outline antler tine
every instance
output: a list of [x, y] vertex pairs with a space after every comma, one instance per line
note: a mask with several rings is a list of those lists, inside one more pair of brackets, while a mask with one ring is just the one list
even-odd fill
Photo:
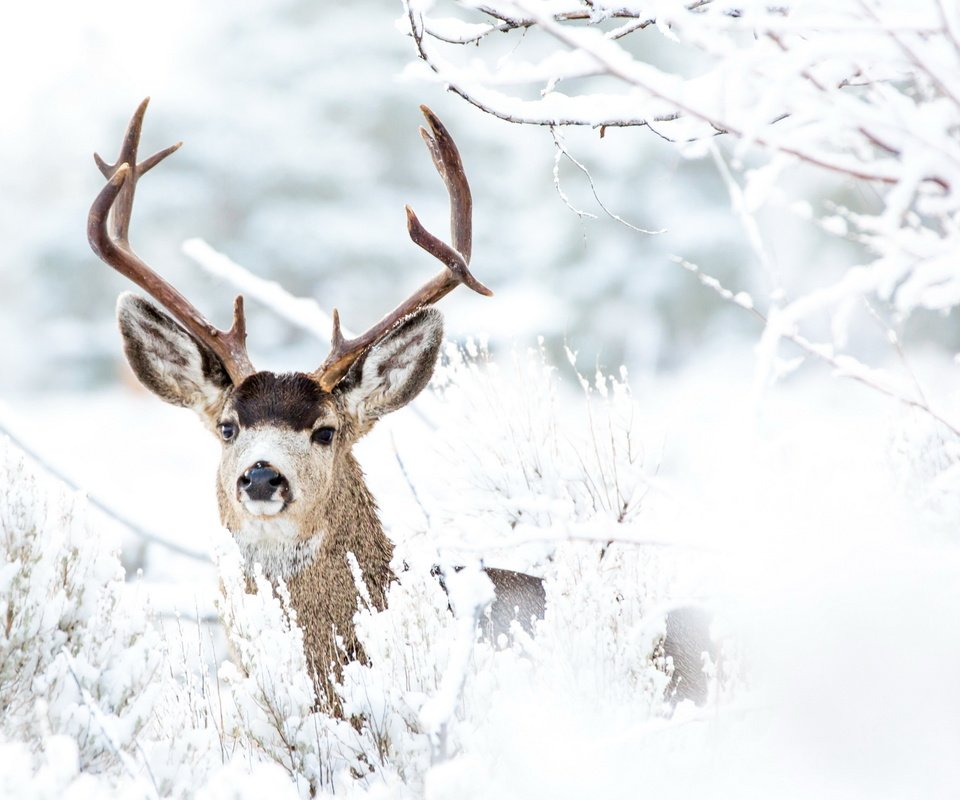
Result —
[[353, 339], [343, 339], [338, 312], [334, 309], [331, 351], [319, 369], [314, 372], [324, 390], [330, 391], [341, 381], [355, 361], [382, 338], [405, 317], [426, 306], [436, 303], [461, 283], [483, 296], [492, 296], [493, 292], [476, 279], [468, 269], [472, 246], [472, 197], [459, 152], [451, 136], [433, 112], [426, 105], [420, 105], [430, 130], [420, 129], [435, 166], [446, 186], [450, 200], [452, 245], [445, 243], [425, 229], [410, 206], [406, 206], [408, 229], [411, 240], [444, 264], [445, 268], [364, 333]]
[[451, 136], [434, 112], [424, 104], [420, 108], [430, 126], [430, 130], [420, 127], [420, 133], [429, 151], [437, 171], [445, 183], [450, 199], [451, 220], [450, 221], [452, 246], [463, 258], [464, 262], [470, 264], [472, 248], [472, 197], [459, 152]]
[[139, 106], [128, 124], [117, 161], [108, 165], [99, 155], [94, 154], [95, 163], [108, 180], [89, 210], [87, 230], [89, 243], [96, 254], [107, 264], [150, 294], [180, 322], [192, 336], [209, 347], [221, 360], [235, 386], [255, 371], [246, 352], [246, 332], [242, 296], [235, 299], [233, 324], [228, 331], [220, 330], [207, 321], [185, 297], [137, 256], [129, 245], [128, 232], [137, 180], [180, 147], [182, 143], [178, 143], [158, 152], [138, 164], [137, 155], [143, 119], [149, 101], [147, 97]]

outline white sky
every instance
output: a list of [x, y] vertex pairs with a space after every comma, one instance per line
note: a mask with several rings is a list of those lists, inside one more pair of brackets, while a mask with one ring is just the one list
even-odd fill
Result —
[[180, 0], [167, 0], [158, 14], [156, 5], [109, 0], [74, 3], [42, 0], [38, 2], [10, 4], [4, 9], [4, 23], [0, 30], [0, 97], [5, 112], [2, 128], [4, 138], [28, 132], [36, 106], [61, 84], [78, 81], [88, 86], [90, 94], [108, 95], [137, 93], [147, 86], [157, 93], [179, 76], [178, 50], [186, 39], [182, 30], [197, 29], [202, 12], [198, 5]]

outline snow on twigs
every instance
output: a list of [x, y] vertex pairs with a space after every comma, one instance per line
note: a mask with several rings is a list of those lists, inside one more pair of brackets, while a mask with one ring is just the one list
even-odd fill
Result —
[[[688, 158], [714, 155], [766, 284], [767, 296], [752, 292], [759, 307], [769, 306], [760, 347], [760, 383], [769, 376], [782, 339], [800, 336], [822, 351], [845, 346], [851, 312], [865, 297], [889, 308], [895, 325], [924, 310], [947, 314], [960, 305], [960, 271], [955, 267], [960, 240], [960, 17], [955, 3], [929, 0], [904, 5], [900, 0], [785, 2], [583, 2], [543, 3], [530, 0], [497, 0], [480, 4], [462, 0], [424, 4], [408, 2], [402, 27], [414, 41], [423, 77], [428, 75], [483, 111], [517, 124], [551, 126], [642, 127], [673, 143]], [[834, 246], [846, 263], [809, 270], [776, 251], [776, 232], [760, 225], [754, 215], [763, 207], [791, 207], [838, 241]], [[790, 195], [790, 177], [839, 178], [843, 197], [821, 210]], [[816, 328], [827, 317], [834, 341], [818, 344], [801, 326]], [[731, 168], [745, 172], [742, 188], [718, 152], [719, 142], [730, 155]], [[465, 24], [458, 29], [449, 19], [457, 14]]]
[[[38, 468], [5, 440], [0, 440], [0, 479], [5, 489], [0, 505], [0, 532], [3, 557], [0, 567], [0, 696], [0, 741], [11, 756], [18, 749], [6, 742], [23, 742], [23, 758], [0, 758], [0, 780], [17, 782], [32, 765], [38, 778], [33, 790], [57, 797], [85, 773], [119, 773], [130, 789], [149, 796], [157, 793], [139, 749], [139, 741], [150, 721], [163, 684], [161, 640], [135, 587], [126, 587], [117, 554], [87, 525], [85, 500], [39, 472]], [[52, 759], [59, 764], [52, 772], [43, 767]]]
[[[541, 348], [514, 353], [507, 364], [495, 363], [485, 349], [470, 342], [466, 349], [448, 347], [444, 364], [438, 368], [435, 384], [443, 400], [434, 413], [441, 431], [440, 451], [451, 467], [436, 492], [444, 525], [446, 547], [490, 554], [500, 550], [509, 563], [511, 551], [521, 547], [530, 551], [516, 564], [529, 569], [523, 558], [546, 558], [555, 542], [567, 539], [601, 542], [611, 539], [648, 541], [635, 523], [655, 486], [662, 442], [656, 428], [645, 419], [631, 394], [625, 371], [614, 377], [598, 371], [588, 379], [577, 371], [575, 353], [567, 351], [569, 363], [562, 368], [552, 365]], [[571, 384], [577, 388], [577, 402], [563, 393]], [[457, 513], [465, 502], [475, 511], [469, 515]]]

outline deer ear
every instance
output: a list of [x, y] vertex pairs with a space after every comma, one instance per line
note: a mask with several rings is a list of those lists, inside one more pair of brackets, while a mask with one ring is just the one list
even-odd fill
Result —
[[437, 359], [443, 335], [442, 315], [436, 308], [426, 308], [418, 311], [402, 320], [387, 336], [356, 361], [335, 391], [342, 399], [348, 412], [356, 418], [360, 435], [366, 433], [379, 418], [406, 405], [423, 390], [431, 378]]
[[212, 425], [221, 411], [228, 390], [232, 384], [227, 372], [219, 358], [205, 346], [199, 343], [168, 315], [153, 303], [131, 293], [123, 293], [118, 300], [117, 315], [127, 361], [142, 384], [149, 390], [168, 403], [193, 409]]

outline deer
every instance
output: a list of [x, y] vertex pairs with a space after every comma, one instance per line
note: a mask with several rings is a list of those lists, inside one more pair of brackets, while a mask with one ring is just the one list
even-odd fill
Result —
[[[126, 128], [118, 158], [111, 165], [95, 153], [95, 162], [106, 181], [90, 208], [87, 223], [89, 244], [100, 259], [148, 294], [152, 300], [125, 291], [118, 299], [116, 311], [126, 360], [143, 386], [167, 403], [192, 410], [222, 445], [215, 487], [220, 519], [238, 545], [251, 591], [256, 564], [275, 585], [283, 579], [304, 638], [304, 651], [313, 676], [319, 706], [339, 715], [335, 684], [344, 663], [366, 659], [353, 624], [359, 596], [351, 559], [355, 559], [370, 602], [378, 611], [386, 608], [388, 587], [398, 577], [391, 566], [394, 548], [379, 519], [376, 503], [351, 448], [384, 416], [405, 407], [429, 384], [443, 339], [442, 314], [434, 305], [461, 284], [483, 297], [493, 295], [469, 270], [472, 248], [472, 196], [457, 146], [437, 116], [427, 106], [420, 107], [427, 124], [419, 130], [450, 198], [450, 243], [428, 232], [408, 204], [406, 212], [410, 240], [443, 264], [439, 272], [363, 333], [346, 339], [334, 308], [330, 354], [312, 371], [277, 374], [254, 369], [247, 352], [243, 297], [235, 298], [231, 328], [214, 327], [184, 296], [137, 255], [128, 241], [131, 215], [138, 180], [182, 145], [178, 142], [138, 162], [138, 148], [149, 97], [138, 106]], [[508, 630], [513, 619], [528, 627], [544, 614], [546, 596], [541, 579], [509, 570], [486, 568], [495, 595], [486, 622], [488, 635]], [[695, 644], [704, 634], [688, 636], [689, 619], [674, 615], [661, 648], [679, 665], [673, 682], [684, 691], [706, 692]]]

